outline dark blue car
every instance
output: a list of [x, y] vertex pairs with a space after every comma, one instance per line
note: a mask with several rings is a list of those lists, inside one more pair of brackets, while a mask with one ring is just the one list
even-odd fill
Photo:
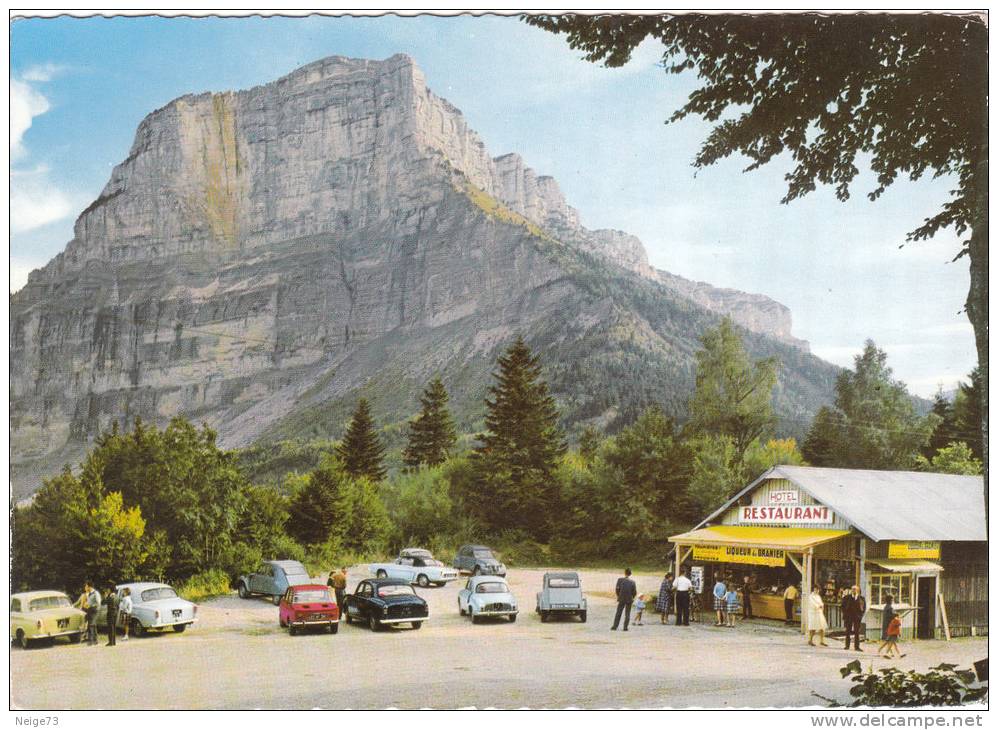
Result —
[[346, 596], [344, 618], [347, 623], [357, 622], [366, 624], [375, 632], [386, 626], [402, 623], [410, 623], [413, 629], [419, 629], [424, 621], [428, 619], [428, 606], [425, 600], [418, 596], [411, 585], [405, 579], [385, 578], [376, 578], [360, 581], [354, 593]]

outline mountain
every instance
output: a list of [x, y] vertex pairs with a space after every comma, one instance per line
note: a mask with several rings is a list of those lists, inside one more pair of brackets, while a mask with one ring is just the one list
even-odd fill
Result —
[[478, 427], [496, 355], [519, 332], [539, 352], [568, 427], [588, 421], [614, 429], [654, 401], [681, 418], [693, 385], [693, 358], [701, 332], [729, 313], [744, 329], [747, 346], [757, 356], [777, 354], [783, 362], [775, 403], [789, 430], [801, 433], [818, 407], [829, 400], [837, 368], [810, 355], [806, 344], [792, 337], [789, 310], [768, 298], [691, 282], [651, 267], [640, 240], [619, 231], [586, 230], [552, 178], [536, 175], [517, 154], [493, 158], [456, 108], [430, 91], [414, 61], [402, 54], [382, 61], [327, 57], [271, 83], [244, 91], [182, 96], [142, 120], [127, 158], [115, 167], [101, 195], [79, 215], [71, 242], [10, 299], [10, 410], [12, 480], [16, 494], [29, 493], [66, 462], [74, 462], [101, 430], [139, 418], [160, 423], [177, 414], [216, 427], [223, 445], [235, 448], [271, 438], [338, 437], [357, 395], [365, 394], [391, 438], [413, 413], [423, 385], [438, 372], [449, 389], [459, 426], [469, 433]]

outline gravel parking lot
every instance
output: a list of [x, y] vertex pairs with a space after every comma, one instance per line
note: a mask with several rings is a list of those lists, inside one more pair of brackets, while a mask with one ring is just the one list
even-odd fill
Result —
[[[199, 608], [197, 624], [184, 634], [171, 633], [121, 642], [114, 648], [59, 644], [27, 650], [11, 649], [11, 705], [20, 709], [169, 709], [503, 707], [800, 707], [820, 704], [811, 692], [846, 700], [849, 684], [840, 679], [838, 669], [856, 656], [835, 640], [829, 648], [810, 648], [798, 633], [772, 622], [756, 621], [728, 629], [698, 624], [688, 628], [659, 625], [657, 614], [647, 614], [645, 624], [626, 633], [609, 631], [615, 605], [612, 596], [617, 573], [582, 570], [583, 585], [589, 598], [589, 621], [584, 625], [573, 619], [541, 623], [533, 608], [543, 569], [515, 569], [508, 578], [522, 611], [515, 625], [502, 620], [475, 625], [457, 614], [457, 594], [465, 579], [441, 588], [417, 589], [430, 605], [430, 619], [419, 632], [403, 627], [377, 633], [342, 623], [338, 635], [312, 634], [291, 637], [277, 625], [277, 608], [265, 599], [240, 600], [235, 594], [208, 601]], [[922, 669], [944, 661], [964, 666], [987, 655], [987, 639], [919, 642], [902, 647], [908, 656], [898, 661], [877, 658], [868, 645], [863, 664]], [[640, 592], [656, 592], [660, 575], [635, 575]], [[351, 570], [349, 590], [366, 574], [365, 568]]]

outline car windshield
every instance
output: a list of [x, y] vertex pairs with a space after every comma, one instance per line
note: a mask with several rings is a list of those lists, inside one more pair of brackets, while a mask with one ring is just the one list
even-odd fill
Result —
[[329, 591], [316, 589], [317, 590], [298, 591], [294, 593], [293, 602], [297, 603], [316, 602], [331, 602]]
[[481, 550], [473, 550], [474, 557], [484, 559], [495, 559], [495, 557], [491, 551], [486, 549]]
[[501, 582], [486, 582], [478, 585], [476, 589], [476, 593], [508, 593], [509, 591], [507, 585]]
[[574, 576], [551, 576], [548, 580], [548, 586], [551, 588], [575, 588], [579, 587], [578, 577]]
[[48, 596], [31, 600], [29, 606], [29, 611], [37, 611], [65, 607], [72, 607], [69, 599], [65, 596]]
[[414, 591], [411, 586], [405, 585], [385, 585], [378, 588], [378, 596], [385, 597], [403, 595], [414, 595]]
[[141, 601], [153, 601], [178, 597], [176, 593], [172, 588], [165, 586], [144, 590], [141, 594]]

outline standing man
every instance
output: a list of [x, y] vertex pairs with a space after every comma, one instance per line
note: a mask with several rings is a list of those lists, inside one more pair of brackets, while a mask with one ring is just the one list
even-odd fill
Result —
[[328, 583], [334, 590], [337, 604], [341, 617], [345, 608], [345, 593], [347, 582], [347, 567], [342, 567], [339, 573], [335, 573], [331, 575]]
[[85, 611], [87, 623], [87, 644], [95, 646], [98, 644], [97, 637], [96, 617], [101, 604], [100, 594], [93, 587], [89, 580], [84, 583], [83, 595], [81, 597], [83, 610]]
[[850, 650], [850, 638], [854, 637], [856, 651], [863, 651], [860, 647], [860, 629], [863, 616], [866, 611], [866, 600], [860, 593], [859, 586], [853, 585], [851, 591], [841, 600], [841, 608], [845, 625], [845, 649]]
[[105, 604], [107, 608], [108, 636], [107, 646], [116, 646], [116, 632], [118, 620], [119, 601], [114, 583], [109, 583], [105, 597]]
[[686, 575], [686, 568], [680, 568], [679, 576], [675, 581], [674, 586], [676, 593], [676, 626], [689, 626], [690, 606], [690, 593], [692, 589], [692, 583]]
[[794, 619], [794, 606], [799, 594], [797, 589], [793, 583], [790, 583], [785, 590], [783, 595], [784, 599], [785, 617], [786, 617], [785, 624], [792, 624]]
[[617, 630], [622, 614], [624, 614], [624, 622], [623, 631], [628, 631], [631, 607], [637, 593], [636, 584], [630, 577], [632, 572], [629, 568], [625, 568], [624, 577], [618, 578], [615, 589], [617, 600], [617, 608], [615, 618], [611, 630]]
[[753, 618], [753, 610], [751, 600], [751, 594], [754, 583], [754, 575], [745, 575], [744, 582], [742, 589], [742, 607], [743, 619], [749, 619]]

